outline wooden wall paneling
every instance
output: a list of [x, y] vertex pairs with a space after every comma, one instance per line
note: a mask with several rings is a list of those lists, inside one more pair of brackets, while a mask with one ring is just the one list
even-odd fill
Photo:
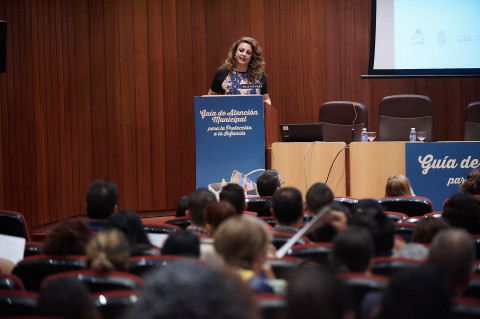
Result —
[[281, 62], [283, 58], [281, 50], [281, 44], [282, 38], [279, 31], [281, 23], [279, 14], [277, 14], [280, 8], [280, 0], [264, 0], [265, 14], [265, 31], [264, 40], [260, 44], [264, 49], [264, 57], [266, 61], [267, 81], [270, 97], [272, 101], [272, 105], [277, 109], [279, 122], [284, 124], [283, 115], [284, 104], [282, 98], [283, 81], [281, 73]]
[[177, 129], [179, 132], [177, 150], [180, 162], [179, 173], [180, 183], [175, 193], [170, 196], [173, 203], [178, 202], [181, 195], [187, 194], [195, 189], [195, 134], [194, 129], [195, 125], [194, 120], [194, 102], [193, 97], [195, 96], [194, 85], [194, 81], [192, 81], [192, 74], [196, 74], [194, 60], [194, 56], [201, 57], [206, 61], [206, 56], [202, 54], [199, 47], [195, 47], [193, 39], [196, 35], [194, 35], [193, 8], [191, 0], [177, 0], [176, 4], [177, 22], [176, 29], [178, 30], [177, 37], [178, 60], [179, 64], [178, 73], [178, 82], [177, 115], [175, 117], [178, 124]]
[[56, 0], [49, 0], [45, 12], [48, 34], [47, 75], [47, 116], [47, 125], [48, 129], [47, 144], [49, 147], [49, 154], [57, 154], [49, 162], [50, 165], [48, 174], [51, 186], [50, 199], [52, 210], [55, 220], [61, 219], [62, 200], [61, 181], [61, 159], [59, 136], [59, 119], [58, 115], [60, 106], [58, 102], [59, 91], [58, 82], [58, 60], [56, 48], [57, 44], [57, 37], [56, 29], [58, 27], [55, 14], [55, 4]]
[[88, 0], [89, 20], [89, 31], [90, 49], [92, 96], [91, 110], [93, 126], [93, 138], [92, 142], [94, 161], [94, 177], [109, 177], [108, 158], [109, 149], [107, 144], [108, 128], [109, 121], [107, 117], [106, 100], [105, 48], [104, 5], [104, 1]]
[[32, 224], [37, 221], [38, 208], [36, 186], [36, 158], [35, 129], [35, 116], [34, 93], [34, 79], [32, 25], [32, 9], [30, 1], [24, 1], [24, 15], [23, 20], [25, 24], [25, 59], [24, 63], [25, 69], [25, 79], [23, 83], [24, 90], [22, 95], [24, 96], [24, 116], [26, 119], [26, 126], [24, 132], [24, 142], [23, 142], [27, 160], [25, 168], [26, 173], [24, 176], [24, 185], [26, 197], [25, 201], [26, 215], [28, 211], [29, 220], [28, 224], [30, 231]]
[[149, 75], [151, 118], [150, 120], [151, 126], [152, 160], [152, 197], [153, 195], [152, 207], [156, 209], [167, 209], [166, 198], [167, 189], [166, 172], [166, 135], [165, 123], [164, 80], [163, 34], [162, 11], [162, 6], [161, 2], [154, 0], [148, 0], [148, 29], [149, 53], [148, 57], [149, 61]]
[[236, 31], [236, 39], [232, 41], [232, 43], [239, 38], [244, 36], [248, 36], [252, 37], [253, 35], [252, 22], [250, 12], [250, 8], [256, 5], [255, 0], [248, 1], [232, 1], [231, 5], [235, 16], [235, 28], [231, 28]]
[[[122, 132], [127, 128], [123, 123], [121, 102], [121, 77], [120, 54], [120, 47], [119, 24], [124, 22], [120, 21], [119, 9], [120, 5], [118, 0], [104, 0], [105, 52], [106, 107], [106, 128], [108, 152], [107, 156], [108, 174], [108, 178], [116, 184], [119, 190], [120, 196], [129, 196], [125, 193], [123, 181], [123, 172], [124, 168], [123, 157], [123, 152], [133, 152], [123, 148]], [[120, 201], [120, 207], [134, 209], [134, 207], [126, 207], [124, 201]], [[127, 63], [134, 63], [127, 59]]]
[[[180, 90], [178, 98], [178, 112], [179, 116], [178, 120], [179, 136], [180, 172], [180, 184], [175, 195], [172, 196], [175, 206], [182, 195], [191, 193], [195, 188], [195, 125], [193, 96], [195, 96], [195, 80], [192, 80], [192, 71], [196, 78], [197, 71], [196, 66], [201, 70], [205, 67], [199, 67], [199, 63], [195, 63], [195, 59], [206, 60], [205, 51], [200, 50], [203, 47], [195, 47], [193, 39], [198, 35], [195, 31], [195, 16], [203, 13], [205, 11], [198, 12], [194, 12], [193, 1], [187, 0], [177, 1], [177, 28], [179, 69], [178, 76], [178, 86]], [[205, 78], [205, 76], [199, 73], [199, 78]]]
[[325, 6], [324, 1], [311, 0], [309, 1], [310, 11], [309, 26], [310, 30], [311, 54], [310, 58], [311, 64], [310, 77], [311, 89], [309, 93], [312, 99], [311, 110], [311, 115], [307, 117], [307, 122], [318, 122], [319, 116], [319, 109], [326, 99], [326, 90], [325, 61], [326, 57], [325, 52], [326, 47], [325, 42]]
[[58, 205], [57, 216], [59, 220], [71, 216], [71, 212], [69, 210], [69, 203], [71, 200], [69, 197], [68, 186], [70, 182], [68, 178], [68, 166], [71, 160], [68, 156], [67, 150], [65, 114], [65, 94], [64, 77], [69, 75], [65, 71], [65, 65], [63, 51], [64, 46], [62, 33], [64, 29], [61, 7], [63, 1], [56, 0], [54, 7], [56, 45], [55, 50], [56, 64], [56, 74], [57, 82], [56, 89], [57, 93], [56, 104], [57, 102], [56, 111], [57, 115], [56, 120], [58, 124], [57, 129], [57, 144], [58, 150], [57, 152], [59, 161], [57, 171], [56, 169], [59, 188], [57, 190], [57, 197], [56, 195]]
[[[1, 154], [0, 159], [0, 207], [4, 210], [7, 206], [6, 200], [7, 202], [8, 197], [6, 193], [7, 189], [6, 185], [8, 176], [7, 175], [6, 167], [8, 164], [8, 160], [5, 158], [7, 153], [8, 147], [6, 131], [4, 124], [6, 121], [6, 113], [8, 102], [7, 98], [8, 92], [7, 87], [8, 89], [7, 77], [6, 73], [0, 73], [0, 120], [2, 124], [0, 128], [0, 150]], [[7, 3], [7, 1], [0, 2], [0, 17], [6, 20], [7, 8]], [[6, 72], [10, 72], [9, 67], [9, 59], [6, 63]], [[7, 39], [9, 34], [7, 25]], [[9, 58], [8, 55], [8, 49], [7, 52], [7, 59]]]
[[219, 51], [223, 53], [222, 56], [222, 64], [227, 55], [232, 44], [243, 35], [239, 31], [239, 24], [243, 22], [237, 20], [235, 4], [238, 1], [232, 0], [218, 0], [217, 4], [220, 8], [219, 16], [214, 17], [215, 22], [221, 22], [217, 27], [218, 32], [220, 32], [221, 41]]
[[165, 94], [164, 98], [165, 108], [165, 131], [168, 137], [165, 141], [165, 146], [167, 158], [166, 166], [167, 170], [166, 174], [167, 190], [166, 197], [167, 207], [176, 207], [179, 198], [177, 198], [181, 191], [180, 183], [182, 182], [181, 151], [182, 145], [179, 145], [180, 137], [182, 133], [180, 130], [179, 99], [181, 92], [179, 85], [184, 85], [184, 83], [179, 83], [179, 73], [192, 71], [181, 67], [187, 61], [179, 61], [178, 41], [184, 41], [185, 39], [178, 39], [178, 30], [179, 24], [188, 24], [188, 21], [178, 21], [176, 1], [172, 0], [167, 0], [163, 2], [162, 18], [163, 22], [163, 38], [164, 40], [162, 53], [164, 57], [164, 75], [165, 80], [164, 85]]
[[148, 210], [152, 209], [152, 169], [151, 158], [152, 152], [150, 118], [149, 86], [148, 75], [149, 70], [148, 65], [148, 49], [147, 6], [146, 0], [138, 0], [133, 2], [134, 27], [134, 39], [135, 53], [134, 57], [135, 69], [135, 92], [137, 149], [137, 164], [138, 178], [137, 183], [139, 191], [138, 194], [138, 210]]
[[[92, 141], [93, 137], [92, 133], [91, 92], [91, 79], [89, 27], [88, 18], [89, 20], [88, 3], [85, 1], [73, 0], [73, 14], [74, 21], [76, 72], [76, 87], [77, 123], [79, 137], [78, 142], [79, 164], [79, 192], [84, 204], [87, 189], [94, 177], [94, 171], [93, 164], [94, 156], [92, 148]], [[85, 212], [83, 206], [81, 212]]]
[[[263, 51], [262, 54], [265, 57], [267, 53], [265, 50], [265, 37], [266, 39], [265, 30], [265, 18], [266, 12], [268, 12], [270, 8], [266, 8], [264, 0], [258, 0], [256, 1], [250, 1], [249, 11], [246, 14], [250, 17], [250, 22], [249, 24], [251, 28], [250, 33], [249, 31], [250, 36], [254, 37], [259, 43]], [[266, 69], [268, 73], [268, 62], [267, 64]], [[243, 2], [237, 2], [240, 4]]]
[[31, 34], [32, 44], [32, 53], [33, 57], [32, 66], [33, 94], [33, 102], [30, 106], [34, 117], [34, 133], [31, 140], [35, 147], [33, 162], [35, 174], [35, 178], [31, 182], [34, 188], [33, 192], [37, 198], [35, 205], [35, 211], [31, 212], [30, 219], [33, 226], [45, 223], [49, 218], [48, 212], [47, 181], [45, 177], [46, 165], [46, 147], [44, 137], [46, 133], [46, 128], [44, 118], [45, 108], [43, 102], [45, 94], [45, 86], [44, 41], [38, 36], [42, 33], [43, 25], [40, 15], [42, 8], [37, 1], [31, 0], [32, 24]]
[[205, 0], [205, 16], [206, 48], [207, 57], [205, 62], [206, 64], [206, 77], [207, 85], [202, 92], [202, 94], [207, 94], [216, 71], [224, 61], [228, 49], [222, 47], [222, 38], [221, 34], [223, 31], [221, 27], [221, 1], [217, 1]]
[[121, 104], [123, 124], [122, 132], [123, 148], [122, 157], [123, 155], [123, 165], [122, 169], [123, 175], [123, 180], [119, 190], [120, 194], [120, 204], [122, 207], [136, 210], [138, 206], [138, 185], [136, 141], [137, 141], [136, 132], [135, 95], [135, 80], [134, 57], [135, 51], [134, 47], [133, 12], [133, 0], [121, 0], [119, 8], [119, 34], [120, 44]]
[[[198, 1], [194, 0], [192, 3], [191, 20], [192, 18], [192, 47], [195, 49], [192, 51], [193, 61], [193, 72], [195, 72], [195, 81], [189, 80], [193, 82], [193, 88], [194, 96], [200, 96], [206, 94], [211, 83], [210, 76], [213, 80], [214, 72], [210, 73], [207, 72], [208, 68], [209, 60], [211, 60], [211, 53], [212, 53], [207, 44], [207, 37], [208, 39], [206, 13], [207, 9], [206, 2], [210, 1]], [[187, 110], [191, 115], [192, 123], [194, 123], [193, 105], [191, 110]], [[192, 141], [194, 144], [194, 130], [192, 126], [191, 131], [193, 140]], [[195, 170], [194, 163], [192, 163], [193, 167], [193, 174], [195, 174]]]
[[62, 79], [63, 93], [63, 99], [61, 102], [63, 110], [62, 125], [61, 131], [64, 135], [62, 143], [64, 158], [63, 165], [65, 166], [63, 180], [64, 184], [63, 193], [63, 197], [64, 205], [62, 213], [62, 218], [66, 218], [81, 212], [75, 205], [77, 196], [79, 195], [78, 188], [78, 183], [76, 188], [76, 180], [74, 177], [76, 171], [78, 171], [78, 161], [75, 161], [73, 147], [76, 143], [74, 139], [76, 127], [72, 125], [72, 117], [74, 106], [72, 95], [72, 79], [75, 73], [71, 66], [72, 62], [72, 58], [70, 52], [71, 43], [69, 38], [71, 33], [73, 19], [70, 18], [68, 9], [71, 5], [71, 1], [62, 1], [59, 3], [60, 11], [59, 15], [61, 18], [61, 41], [62, 69], [63, 75]]

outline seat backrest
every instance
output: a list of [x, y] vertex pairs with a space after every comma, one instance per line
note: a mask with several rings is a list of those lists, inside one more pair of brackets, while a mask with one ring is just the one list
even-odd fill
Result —
[[456, 297], [453, 301], [453, 306], [451, 310], [450, 319], [476, 319], [480, 317], [480, 300], [475, 298], [460, 297]]
[[354, 206], [358, 203], [358, 199], [357, 198], [349, 197], [334, 197], [334, 201], [346, 206], [350, 208], [351, 212], [353, 210]]
[[315, 262], [318, 264], [326, 265], [328, 261], [327, 259], [329, 254], [331, 251], [331, 242], [319, 242], [317, 243], [313, 243], [301, 245], [296, 245], [292, 246], [290, 250], [287, 252], [287, 256], [291, 256], [300, 258]]
[[63, 272], [48, 276], [42, 281], [42, 285], [51, 280], [58, 278], [73, 278], [78, 280], [86, 285], [91, 293], [113, 290], [124, 290], [128, 289], [133, 290], [137, 290], [143, 288], [143, 280], [138, 276], [127, 272], [117, 271], [102, 272], [100, 273], [88, 269], [86, 270], [79, 270]]
[[42, 242], [30, 241], [32, 242], [26, 242], [24, 252], [24, 257], [42, 254], [44, 249], [44, 243]]
[[468, 286], [463, 293], [462, 296], [480, 299], [480, 274], [473, 274], [470, 279]]
[[405, 214], [410, 217], [411, 216], [420, 216], [429, 213], [433, 212], [433, 205], [430, 200], [424, 197], [416, 196], [399, 196], [397, 197], [388, 197], [379, 199], [378, 201], [385, 210], [393, 212], [399, 212]]
[[379, 275], [382, 275], [390, 277], [397, 271], [401, 269], [411, 268], [413, 267], [417, 267], [423, 264], [423, 261], [415, 259], [404, 258], [390, 257], [373, 257], [372, 273]]
[[146, 233], [167, 234], [183, 230], [182, 229], [182, 228], [176, 225], [168, 224], [165, 223], [149, 222], [148, 219], [143, 219], [142, 221], [144, 229]]
[[16, 275], [0, 273], [0, 290], [6, 289], [13, 290], [25, 290], [23, 283], [20, 278], [19, 279]]
[[82, 255], [71, 255], [61, 256], [40, 254], [38, 255], [26, 257], [17, 264], [13, 270], [12, 273], [20, 278], [24, 285], [26, 290], [33, 291], [38, 291], [41, 283], [43, 279], [50, 275], [65, 271], [85, 269], [86, 267], [85, 257]]
[[266, 263], [270, 265], [274, 273], [276, 278], [284, 278], [282, 279], [288, 278], [292, 272], [297, 272], [300, 268], [307, 267], [318, 267], [318, 264], [314, 263], [314, 262], [303, 259], [297, 257], [289, 256], [285, 256], [281, 258], [268, 258]]
[[395, 223], [395, 234], [402, 237], [407, 243], [411, 242], [413, 234], [417, 226], [417, 223], [408, 223], [401, 221], [399, 221]]
[[100, 312], [103, 318], [115, 319], [124, 317], [125, 313], [135, 305], [139, 298], [140, 294], [137, 290], [113, 290], [111, 291], [105, 291], [91, 294], [91, 297], [96, 307]]
[[466, 141], [480, 141], [480, 100], [469, 104], [466, 109], [465, 114], [465, 118], [464, 139]]
[[354, 136], [353, 141], [360, 141], [362, 128], [368, 128], [368, 113], [365, 105], [356, 102], [344, 101], [333, 101], [324, 103], [320, 108], [319, 115], [319, 121], [322, 125], [323, 139], [327, 142], [334, 142], [341, 141], [347, 143], [352, 142], [352, 127], [354, 130]]
[[409, 133], [411, 128], [415, 128], [417, 132], [420, 131], [426, 131], [426, 141], [434, 141], [433, 128], [433, 106], [429, 97], [421, 95], [406, 94], [404, 95], [395, 95], [384, 97], [380, 103], [379, 108], [379, 124], [377, 137], [379, 141], [409, 141]]
[[20, 213], [11, 211], [7, 211], [1, 210], [0, 213], [0, 234], [8, 235], [13, 236], [25, 238], [27, 242], [30, 240], [24, 216]]
[[185, 263], [196, 263], [206, 265], [204, 262], [198, 259], [173, 255], [166, 255], [152, 256], [137, 256], [129, 258], [127, 264], [127, 268], [129, 272], [136, 275], [141, 276], [146, 273], [153, 269], [161, 268], [169, 265], [173, 265]]
[[[281, 248], [289, 239], [295, 235], [295, 234], [279, 232], [274, 232], [273, 234], [272, 243], [277, 249]], [[305, 236], [303, 236], [299, 238], [295, 244], [298, 245], [308, 244], [311, 243], [311, 240]]]
[[33, 315], [37, 305], [38, 297], [37, 293], [30, 292], [21, 290], [0, 290], [0, 316], [4, 317], [31, 316]]
[[175, 225], [179, 227], [183, 230], [185, 230], [191, 224], [191, 220], [186, 217], [176, 217], [165, 221], [165, 224]]

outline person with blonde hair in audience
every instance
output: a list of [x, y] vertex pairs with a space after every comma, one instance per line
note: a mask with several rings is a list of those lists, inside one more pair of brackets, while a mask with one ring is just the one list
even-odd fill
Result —
[[223, 258], [227, 266], [234, 268], [245, 282], [248, 282], [254, 291], [259, 293], [266, 292], [273, 292], [272, 288], [269, 284], [269, 280], [274, 278], [273, 270], [265, 263], [270, 245], [271, 241], [271, 235], [264, 225], [262, 221], [254, 217], [245, 215], [231, 217], [224, 221], [214, 233], [214, 245], [216, 250]]
[[101, 230], [88, 244], [86, 250], [86, 262], [88, 268], [98, 272], [111, 271], [122, 271], [126, 270], [126, 266], [130, 253], [128, 241], [123, 233], [115, 229]]
[[399, 174], [393, 175], [388, 178], [385, 190], [385, 197], [408, 196], [415, 196], [415, 195], [411, 187], [409, 179], [406, 176]]

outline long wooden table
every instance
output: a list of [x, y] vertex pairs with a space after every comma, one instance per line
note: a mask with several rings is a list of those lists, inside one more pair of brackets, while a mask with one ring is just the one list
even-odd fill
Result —
[[345, 149], [341, 151], [346, 145], [344, 142], [292, 142], [286, 143], [278, 142], [272, 144], [272, 168], [277, 169], [285, 182], [284, 186], [292, 186], [298, 188], [304, 196], [311, 185], [317, 182], [321, 182], [325, 183], [331, 166], [338, 153], [338, 155], [333, 166], [327, 183], [336, 196], [346, 196], [346, 174]]

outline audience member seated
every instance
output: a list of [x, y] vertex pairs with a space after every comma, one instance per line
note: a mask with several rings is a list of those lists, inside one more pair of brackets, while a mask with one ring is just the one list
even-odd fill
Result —
[[480, 203], [470, 193], [459, 193], [451, 196], [444, 205], [443, 210], [442, 217], [448, 222], [451, 227], [456, 227], [466, 229], [468, 232], [477, 234], [480, 233]]
[[214, 247], [213, 236], [216, 230], [221, 223], [228, 218], [232, 217], [237, 215], [237, 213], [232, 205], [227, 201], [220, 201], [211, 203], [206, 207], [206, 226], [209, 238], [203, 238], [200, 244], [201, 259], [211, 266], [217, 268], [221, 267], [224, 263], [222, 257], [217, 254]]
[[318, 318], [339, 319], [356, 318], [349, 301], [345, 296], [347, 295], [344, 287], [341, 281], [330, 273], [321, 268], [313, 267], [309, 267], [295, 273], [289, 282], [287, 293], [287, 313], [285, 318], [290, 319], [311, 319]]
[[337, 233], [341, 232], [347, 228], [349, 219], [351, 214], [349, 207], [337, 202], [333, 202], [330, 206], [330, 211], [322, 219], [325, 224], [315, 229], [310, 233], [308, 237], [313, 241], [318, 242], [331, 242], [334, 237]]
[[432, 242], [426, 264], [438, 271], [444, 282], [451, 291], [453, 295], [459, 296], [467, 288], [470, 278], [473, 273], [473, 268], [475, 260], [475, 248], [468, 233], [465, 230], [452, 228], [440, 231], [434, 238]]
[[129, 243], [130, 249], [130, 256], [135, 256], [139, 255], [152, 254], [153, 246], [149, 239], [142, 223], [137, 213], [130, 210], [121, 210], [111, 215], [105, 225], [105, 229], [116, 229], [122, 232], [125, 236]]
[[329, 261], [333, 268], [334, 272], [338, 273], [347, 272], [356, 272], [370, 274], [372, 260], [374, 252], [374, 245], [370, 233], [364, 228], [354, 226], [350, 226], [345, 230], [337, 234], [334, 238], [332, 244], [332, 250], [329, 256]]
[[37, 316], [53, 318], [86, 319], [102, 319], [101, 315], [90, 298], [90, 294], [86, 286], [79, 281], [73, 278], [55, 278], [45, 283], [40, 289], [36, 312]]
[[471, 172], [467, 177], [464, 183], [460, 186], [460, 190], [463, 192], [469, 193], [473, 195], [479, 195], [480, 197], [480, 170], [476, 169]]
[[391, 279], [389, 284], [383, 294], [380, 309], [376, 318], [381, 319], [446, 319], [450, 318], [451, 299], [447, 288], [443, 285], [439, 274], [426, 267], [421, 266], [413, 268], [402, 270], [395, 274]]
[[176, 255], [185, 257], [196, 258], [200, 258], [200, 242], [199, 237], [190, 231], [186, 230], [187, 231], [179, 231], [171, 233], [166, 240], [162, 248], [162, 255]]
[[[282, 183], [278, 171], [274, 169], [266, 170], [260, 174], [257, 180], [257, 189], [259, 196], [266, 197], [272, 197], [276, 190], [280, 188]], [[258, 213], [258, 216], [271, 216], [271, 210], [270, 212], [271, 204], [271, 198], [267, 198], [264, 208]]]
[[58, 223], [53, 230], [49, 233], [45, 239], [45, 243], [43, 253], [49, 255], [85, 255], [87, 243], [89, 242], [91, 235], [91, 231], [89, 225], [85, 222], [78, 218], [74, 218], [72, 219], [66, 219]]
[[89, 187], [86, 200], [86, 208], [88, 216], [90, 220], [90, 227], [93, 232], [97, 232], [103, 228], [106, 221], [114, 212], [118, 210], [118, 190], [115, 184], [107, 179], [95, 180]]
[[409, 179], [406, 176], [398, 174], [400, 175], [393, 175], [389, 177], [386, 184], [385, 193], [385, 197], [408, 196], [415, 196], [415, 195], [411, 187]]
[[176, 210], [175, 217], [182, 217], [186, 216], [185, 213], [188, 207], [188, 196], [183, 196], [179, 201]]
[[382, 209], [377, 200], [369, 199], [361, 199], [355, 207], [355, 211], [352, 217], [349, 221], [349, 225], [352, 225], [366, 228], [370, 233], [372, 237], [374, 245], [375, 257], [387, 256], [391, 256], [393, 253], [395, 229], [394, 228], [394, 223], [384, 214]]
[[208, 204], [216, 201], [216, 197], [212, 192], [205, 188], [200, 188], [192, 192], [189, 196], [187, 208], [186, 212], [186, 217], [191, 220], [191, 225], [186, 228], [195, 234], [200, 235], [206, 236], [207, 234], [206, 226], [205, 221], [205, 208]]
[[309, 216], [314, 216], [318, 214], [324, 207], [333, 203], [334, 199], [334, 195], [332, 191], [329, 186], [323, 183], [314, 183], [308, 190], [306, 196], [305, 208]]
[[209, 319], [242, 319], [246, 318], [261, 319], [252, 296], [242, 282], [229, 277], [202, 264], [185, 263], [178, 265], [168, 265], [159, 270], [154, 271], [145, 277], [145, 286], [137, 302], [125, 318], [130, 319], [140, 318], [145, 319], [170, 318]]
[[245, 282], [248, 282], [254, 291], [259, 293], [268, 292], [273, 292], [272, 288], [269, 284], [269, 279], [274, 279], [273, 271], [265, 262], [267, 257], [267, 253], [271, 242], [271, 236], [263, 222], [255, 217], [247, 215], [241, 215], [239, 216], [231, 217], [222, 222], [214, 234], [214, 245], [216, 250], [223, 258], [227, 266], [234, 268], [240, 275]]
[[234, 183], [230, 183], [223, 187], [219, 195], [219, 200], [225, 200], [231, 203], [236, 210], [237, 214], [242, 214], [246, 210], [248, 205], [245, 200], [245, 192], [243, 188], [239, 185]]
[[272, 198], [272, 214], [276, 220], [276, 224], [274, 228], [274, 232], [289, 233], [296, 233], [301, 226], [303, 221], [303, 202], [301, 193], [298, 189], [291, 187], [285, 187], [287, 188], [282, 188], [276, 191]]
[[88, 268], [98, 272], [115, 271], [125, 271], [128, 258], [130, 254], [128, 242], [123, 233], [115, 229], [101, 230], [96, 236], [91, 239], [86, 248], [86, 263]]
[[430, 244], [437, 233], [442, 230], [449, 228], [448, 224], [444, 219], [440, 218], [425, 218], [418, 222], [412, 235], [412, 241], [416, 243], [426, 244]]
[[400, 257], [405, 258], [418, 259], [422, 260], [426, 258], [429, 250], [424, 244], [430, 244], [436, 234], [441, 230], [449, 228], [449, 225], [441, 218], [424, 218], [418, 223], [413, 232], [412, 238], [412, 242], [408, 243], [404, 246], [394, 253], [393, 257]]

